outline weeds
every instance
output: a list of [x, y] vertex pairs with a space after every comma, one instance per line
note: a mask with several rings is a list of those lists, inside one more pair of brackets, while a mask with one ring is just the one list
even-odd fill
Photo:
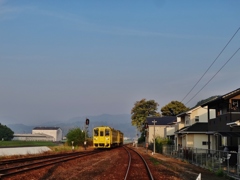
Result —
[[151, 156], [150, 160], [154, 165], [158, 165], [161, 164], [158, 160], [152, 157]]
[[224, 176], [224, 172], [223, 169], [218, 169], [215, 173], [217, 176], [222, 177]]

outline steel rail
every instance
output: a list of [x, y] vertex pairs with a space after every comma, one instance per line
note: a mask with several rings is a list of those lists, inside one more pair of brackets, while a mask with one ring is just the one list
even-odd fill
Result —
[[[130, 158], [131, 156], [129, 150], [127, 150], [127, 148], [132, 150], [133, 151], [137, 154], [139, 155], [139, 156], [142, 160], [147, 170], [149, 178], [152, 180], [154, 180], [154, 179], [151, 172], [149, 167], [148, 167], [147, 163], [143, 157], [140, 155], [142, 154], [140, 154], [136, 151], [133, 149], [128, 147], [126, 148], [124, 147], [129, 154]], [[128, 171], [129, 171], [131, 165], [128, 165], [127, 173], [126, 174], [124, 180], [126, 180], [128, 175]]]
[[12, 159], [0, 160], [0, 166], [8, 164], [12, 164], [21, 162], [25, 162], [34, 160], [38, 160], [42, 159], [51, 158], [63, 156], [63, 157], [66, 156], [70, 156], [74, 154], [82, 154], [85, 152], [72, 152], [74, 153], [70, 152], [72, 153], [55, 154], [47, 155], [43, 155], [32, 157], [28, 157], [22, 158]]
[[124, 180], [127, 180], [127, 178], [131, 164], [131, 155], [129, 151], [123, 146], [123, 147], [128, 153], [129, 161], [127, 170], [125, 175]]
[[[29, 171], [37, 169], [51, 165], [56, 164], [61, 162], [65, 162], [73, 159], [82, 157], [99, 153], [101, 152], [90, 152], [88, 153], [78, 155], [74, 154], [73, 155], [69, 157], [69, 155], [65, 157], [57, 157], [49, 159], [49, 157], [47, 160], [43, 160], [38, 162], [31, 163], [24, 165], [17, 166], [4, 169], [1, 169], [0, 172], [0, 180], [3, 177], [11, 176], [12, 175], [19, 174], [23, 172]], [[8, 172], [8, 171], [12, 171], [13, 172]]]

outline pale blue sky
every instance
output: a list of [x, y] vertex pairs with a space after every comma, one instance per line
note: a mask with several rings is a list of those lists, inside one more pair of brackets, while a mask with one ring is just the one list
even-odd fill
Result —
[[[207, 69], [240, 26], [240, 0], [213, 0], [209, 1], [177, 0], [166, 1], [162, 0], [124, 0], [120, 1], [106, 0], [74, 0], [70, 1], [42, 0], [37, 1], [29, 0], [0, 0], [0, 122], [37, 123], [56, 120], [65, 121], [73, 117], [104, 114], [129, 114], [135, 102], [144, 98], [148, 100], [152, 99], [159, 103], [159, 109], [173, 100], [181, 101]], [[238, 32], [226, 49], [202, 80], [183, 102], [188, 107], [194, 106], [198, 101], [213, 95], [222, 95], [240, 87], [239, 71], [240, 63], [240, 51], [235, 55], [217, 75], [196, 97], [186, 104], [224, 64], [240, 46], [240, 32]]]

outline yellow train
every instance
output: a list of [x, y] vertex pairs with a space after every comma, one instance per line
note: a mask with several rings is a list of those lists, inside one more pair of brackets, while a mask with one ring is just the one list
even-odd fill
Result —
[[93, 130], [93, 144], [94, 148], [110, 148], [119, 146], [123, 145], [123, 136], [124, 136], [122, 132], [118, 130], [115, 130], [115, 129], [108, 126], [102, 126], [100, 127], [95, 127]]

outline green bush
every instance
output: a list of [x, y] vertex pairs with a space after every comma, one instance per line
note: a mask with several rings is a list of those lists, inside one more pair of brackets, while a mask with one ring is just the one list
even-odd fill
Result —
[[10, 128], [5, 125], [2, 125], [0, 122], [0, 141], [9, 141], [13, 139], [13, 135], [14, 133]]
[[156, 136], [155, 142], [156, 152], [162, 153], [163, 145], [169, 145], [173, 142], [167, 138], [157, 137]]
[[[80, 146], [84, 144], [85, 138], [85, 131], [84, 131], [79, 128], [72, 128], [74, 129], [70, 129], [67, 134], [66, 136], [67, 138], [67, 142], [68, 146]], [[86, 133], [86, 137], [88, 137], [87, 135]]]
[[144, 143], [145, 141], [145, 136], [144, 132], [142, 132], [140, 137], [138, 139], [138, 144]]
[[224, 176], [224, 172], [223, 169], [219, 169], [216, 171], [216, 175], [220, 177], [223, 177]]

